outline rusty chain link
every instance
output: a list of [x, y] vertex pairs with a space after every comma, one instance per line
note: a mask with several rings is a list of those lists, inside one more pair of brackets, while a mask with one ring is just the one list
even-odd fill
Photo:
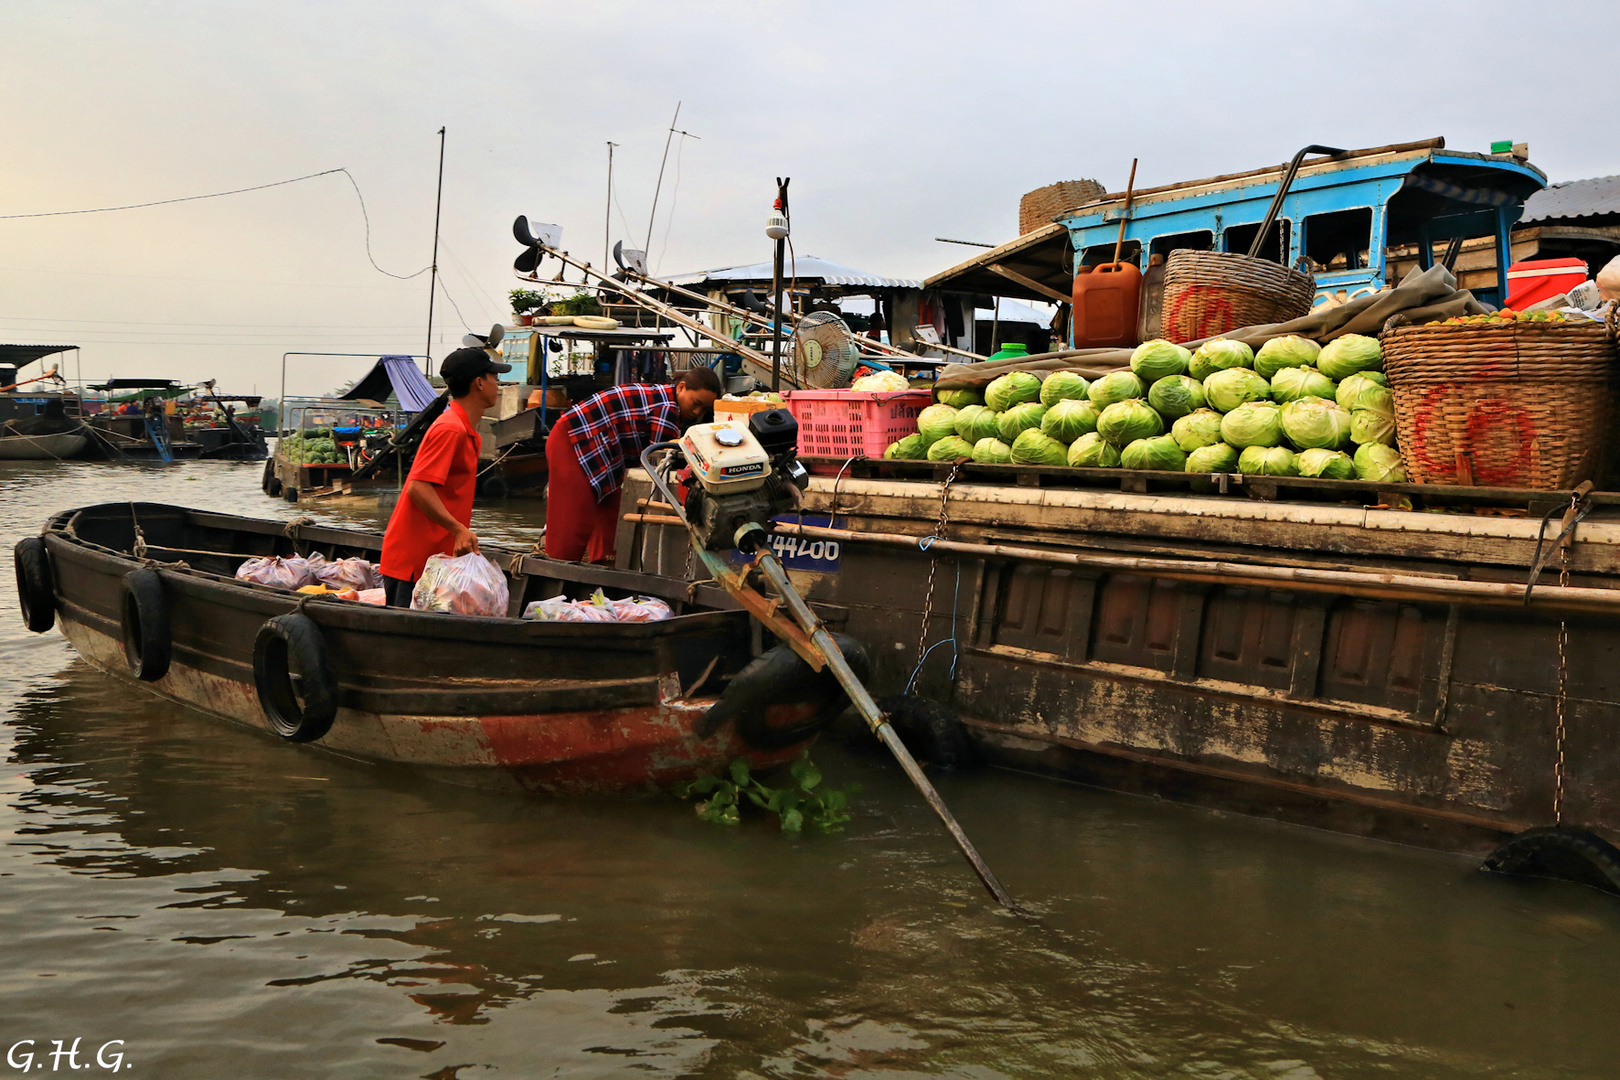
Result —
[[[941, 539], [948, 523], [948, 498], [950, 489], [960, 474], [961, 462], [957, 461], [952, 467], [941, 488], [940, 497], [940, 510], [934, 533], [918, 541], [920, 549], [927, 553], [934, 540]], [[917, 657], [913, 680], [920, 669], [926, 653], [929, 623], [934, 599], [935, 577], [938, 559], [930, 557], [930, 561], [925, 603], [920, 631]]]
[[[1567, 662], [1567, 645], [1568, 641], [1567, 618], [1560, 617], [1557, 641], [1558, 660], [1557, 687], [1555, 702], [1555, 745], [1556, 755], [1554, 785], [1554, 825], [1562, 825], [1566, 763], [1566, 708], [1568, 675]], [[1561, 549], [1560, 586], [1567, 588], [1569, 583], [1568, 560], [1568, 546]]]

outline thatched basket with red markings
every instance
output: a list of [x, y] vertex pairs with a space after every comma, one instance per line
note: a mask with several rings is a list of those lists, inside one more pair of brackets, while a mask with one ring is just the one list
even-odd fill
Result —
[[1557, 490], [1570, 488], [1585, 480], [1602, 481], [1615, 403], [1617, 364], [1614, 322], [1610, 324], [1514, 321], [1452, 324], [1387, 325], [1380, 337], [1385, 370], [1394, 399], [1399, 449], [1413, 482]]
[[1310, 312], [1315, 293], [1315, 280], [1312, 276], [1266, 260], [1229, 252], [1177, 250], [1171, 252], [1165, 269], [1161, 331], [1170, 341], [1186, 342], [1223, 334], [1242, 327], [1278, 323], [1302, 317]]

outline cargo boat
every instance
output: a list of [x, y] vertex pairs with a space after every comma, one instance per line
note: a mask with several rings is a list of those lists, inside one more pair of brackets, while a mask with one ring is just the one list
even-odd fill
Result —
[[190, 708], [351, 757], [406, 764], [455, 783], [576, 795], [649, 790], [723, 768], [739, 756], [760, 767], [792, 759], [844, 706], [841, 691], [821, 676], [773, 683], [767, 707], [700, 735], [704, 715], [731, 692], [760, 696], [745, 669], [765, 645], [751, 629], [749, 616], [715, 588], [516, 554], [490, 552], [507, 568], [514, 614], [529, 601], [554, 596], [652, 594], [668, 601], [676, 615], [650, 623], [555, 623], [413, 611], [310, 596], [237, 580], [233, 574], [246, 557], [316, 551], [329, 558], [378, 555], [381, 536], [352, 530], [231, 516], [173, 506], [125, 502], [64, 511], [16, 548], [23, 614], [31, 629], [46, 631], [54, 622], [89, 664]]

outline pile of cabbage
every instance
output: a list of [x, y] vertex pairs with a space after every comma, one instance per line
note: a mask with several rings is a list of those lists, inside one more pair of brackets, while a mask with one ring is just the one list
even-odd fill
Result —
[[1256, 352], [1240, 341], [1214, 338], [1195, 352], [1161, 339], [1138, 345], [1128, 367], [1091, 381], [1071, 372], [1004, 374], [979, 390], [942, 390], [918, 418], [917, 432], [888, 446], [885, 458], [1082, 467], [1113, 467], [1206, 473], [1224, 472], [1401, 482], [1407, 478], [1397, 449], [1393, 400], [1382, 371], [1383, 359], [1377, 339], [1351, 333], [1323, 345], [1291, 335], [1270, 340]]
[[277, 450], [285, 460], [295, 464], [348, 464], [347, 454], [339, 449], [334, 439], [330, 428], [311, 428], [282, 438], [278, 444]]

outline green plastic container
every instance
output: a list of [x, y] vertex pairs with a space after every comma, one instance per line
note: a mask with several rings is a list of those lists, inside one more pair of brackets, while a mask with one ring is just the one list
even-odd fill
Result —
[[998, 351], [990, 355], [987, 360], [999, 360], [1028, 357], [1029, 353], [1026, 345], [1022, 343], [1004, 343]]

